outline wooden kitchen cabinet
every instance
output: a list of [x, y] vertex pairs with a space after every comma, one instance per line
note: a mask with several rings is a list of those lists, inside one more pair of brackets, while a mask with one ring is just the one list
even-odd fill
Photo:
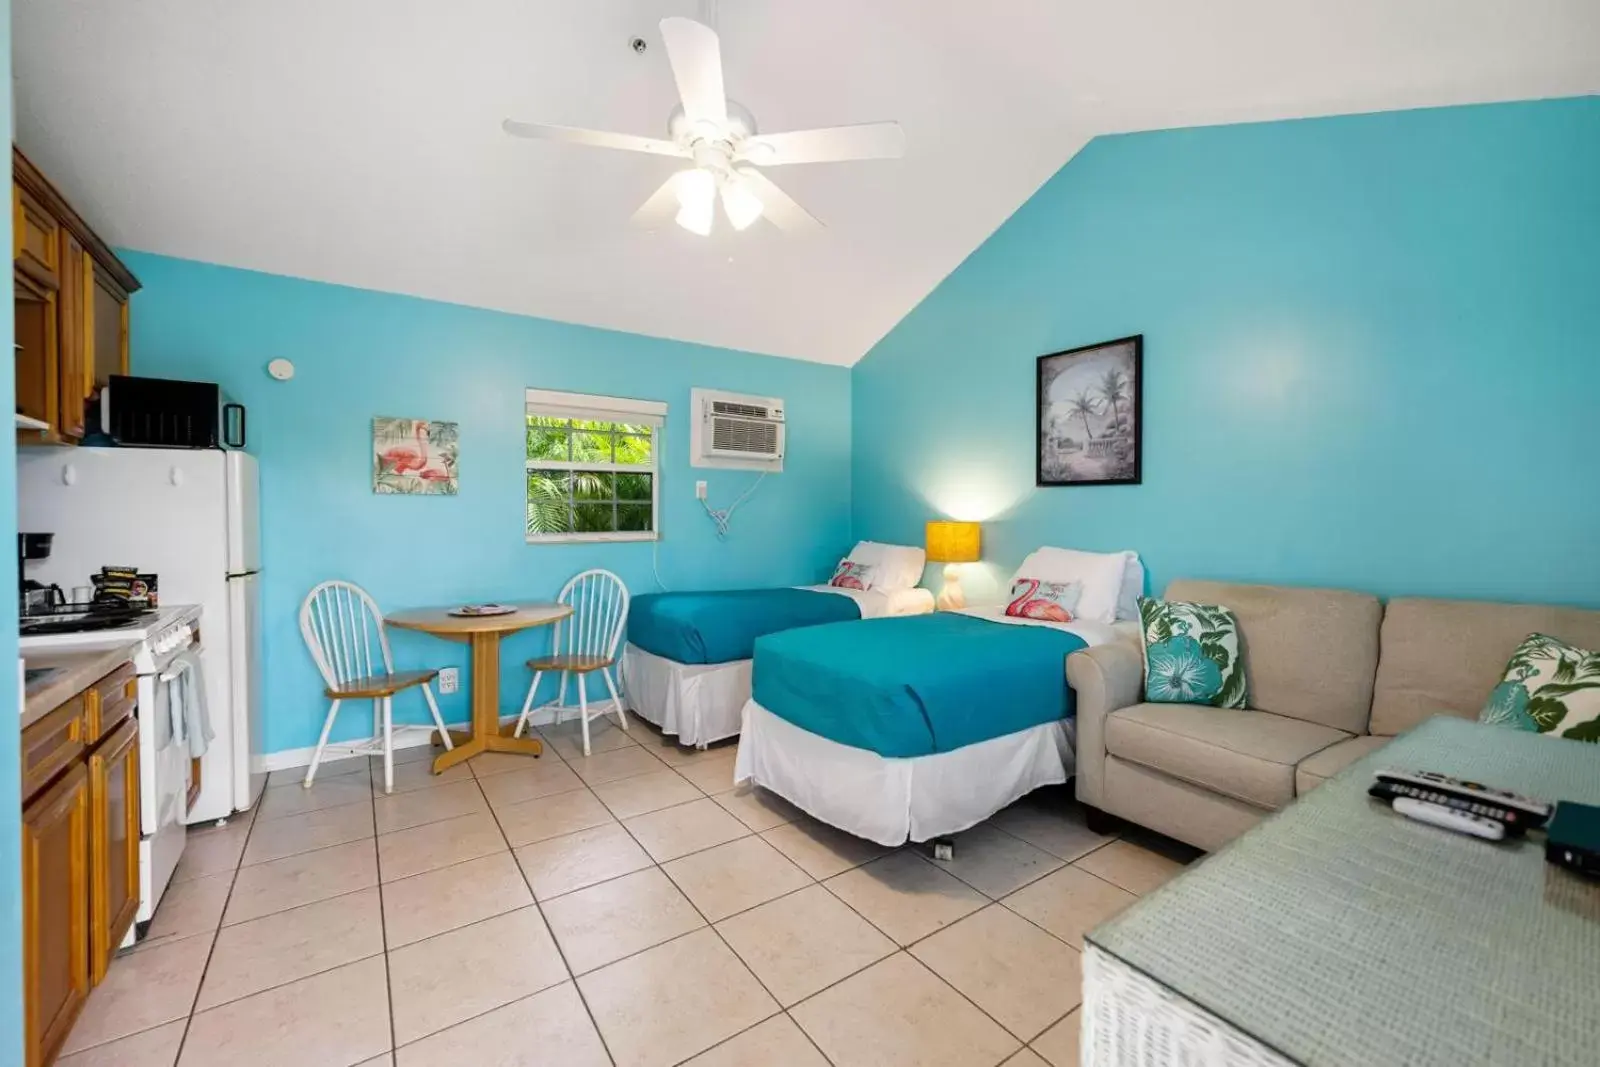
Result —
[[24, 440], [75, 443], [90, 429], [84, 409], [113, 374], [128, 374], [129, 296], [140, 287], [137, 279], [22, 153], [13, 148], [14, 289], [17, 324], [16, 381], [17, 413], [48, 424], [48, 429], [30, 431]]
[[89, 773], [85, 763], [75, 763], [55, 784], [24, 807], [23, 819], [24, 992], [26, 1016], [26, 1067], [43, 1067], [53, 1061], [90, 992]]
[[112, 957], [135, 920], [139, 904], [140, 878], [139, 866], [140, 812], [137, 721], [128, 718], [95, 751], [89, 761], [90, 805], [91, 934], [90, 975], [96, 985], [104, 978]]

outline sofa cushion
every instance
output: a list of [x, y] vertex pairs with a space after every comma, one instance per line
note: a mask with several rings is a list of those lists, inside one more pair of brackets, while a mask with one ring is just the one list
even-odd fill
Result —
[[1347, 591], [1180, 580], [1167, 587], [1167, 598], [1220, 605], [1229, 608], [1237, 618], [1252, 707], [1355, 734], [1366, 732], [1378, 655], [1378, 633], [1383, 609], [1376, 597]]
[[1350, 734], [1317, 724], [1264, 712], [1217, 708], [1199, 705], [1140, 703], [1108, 715], [1104, 727], [1105, 749], [1115, 756], [1270, 810], [1287, 805], [1295, 796], [1295, 767], [1306, 757], [1349, 738]]
[[1295, 774], [1296, 795], [1301, 796], [1340, 772], [1347, 766], [1387, 744], [1390, 738], [1362, 735], [1330, 746], [1305, 759], [1297, 766]]
[[1541, 632], [1582, 648], [1600, 648], [1600, 611], [1545, 606], [1410, 598], [1398, 598], [1388, 603], [1382, 624], [1382, 653], [1373, 700], [1370, 733], [1393, 737], [1436, 713], [1476, 719], [1499, 681], [1512, 654], [1528, 635]]

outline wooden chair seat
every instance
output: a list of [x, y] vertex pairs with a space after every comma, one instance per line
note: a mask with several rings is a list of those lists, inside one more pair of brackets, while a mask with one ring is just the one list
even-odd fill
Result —
[[359, 699], [389, 697], [401, 691], [432, 681], [438, 674], [438, 670], [416, 670], [372, 675], [353, 679], [325, 688], [325, 695], [332, 699]]
[[560, 654], [527, 660], [527, 666], [534, 671], [567, 671], [580, 674], [592, 672], [609, 668], [615, 660], [611, 657], [588, 655]]

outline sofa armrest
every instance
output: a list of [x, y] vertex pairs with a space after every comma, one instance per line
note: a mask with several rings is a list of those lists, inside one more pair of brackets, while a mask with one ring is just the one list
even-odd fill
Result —
[[1076, 694], [1076, 795], [1082, 802], [1099, 807], [1103, 806], [1104, 786], [1104, 725], [1106, 717], [1113, 711], [1139, 702], [1142, 698], [1143, 666], [1141, 651], [1131, 643], [1120, 641], [1077, 651], [1067, 657], [1066, 678]]

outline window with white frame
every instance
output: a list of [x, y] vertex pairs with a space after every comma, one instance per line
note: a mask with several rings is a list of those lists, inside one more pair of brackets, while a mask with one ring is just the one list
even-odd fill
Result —
[[665, 403], [604, 396], [530, 389], [526, 393], [525, 445], [527, 485], [526, 537], [529, 542], [654, 540], [658, 537], [659, 465], [660, 436], [667, 410]]

